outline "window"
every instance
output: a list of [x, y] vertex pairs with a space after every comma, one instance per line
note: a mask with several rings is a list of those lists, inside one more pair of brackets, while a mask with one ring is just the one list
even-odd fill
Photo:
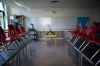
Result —
[[3, 29], [7, 29], [7, 24], [8, 26], [6, 15], [6, 8], [5, 10], [6, 7], [4, 6], [6, 5], [1, 2], [0, 3], [0, 25]]
[[0, 11], [0, 26], [3, 28], [4, 27], [3, 22], [3, 13], [4, 12]]
[[0, 3], [0, 10], [5, 11], [3, 9], [3, 5], [1, 1]]

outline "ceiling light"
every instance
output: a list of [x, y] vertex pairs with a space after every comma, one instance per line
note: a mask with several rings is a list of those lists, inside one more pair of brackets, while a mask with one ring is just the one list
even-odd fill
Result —
[[21, 3], [15, 2], [15, 4], [17, 4], [19, 6], [24, 6], [20, 4]]
[[52, 13], [54, 14], [58, 13], [54, 10], [52, 10]]
[[54, 0], [52, 1], [50, 2], [52, 3], [58, 3], [60, 1]]

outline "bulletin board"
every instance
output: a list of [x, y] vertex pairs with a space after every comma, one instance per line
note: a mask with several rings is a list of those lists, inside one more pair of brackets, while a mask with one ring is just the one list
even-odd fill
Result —
[[81, 24], [81, 26], [84, 26], [88, 23], [86, 22], [90, 22], [90, 17], [79, 17], [77, 18], [78, 24]]

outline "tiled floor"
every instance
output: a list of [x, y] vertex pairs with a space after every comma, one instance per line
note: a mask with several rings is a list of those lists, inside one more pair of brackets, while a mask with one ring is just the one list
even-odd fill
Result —
[[20, 52], [20, 63], [19, 61], [20, 64], [17, 63], [19, 62], [15, 60], [18, 60], [16, 58], [10, 62], [10, 66], [75, 66], [72, 62], [70, 56], [68, 56], [66, 44], [67, 44], [65, 40], [57, 40], [57, 44], [55, 48], [53, 40], [49, 40], [47, 45], [45, 45], [45, 41], [36, 41], [38, 42], [34, 41], [30, 42], [24, 50], [24, 53], [23, 50]]

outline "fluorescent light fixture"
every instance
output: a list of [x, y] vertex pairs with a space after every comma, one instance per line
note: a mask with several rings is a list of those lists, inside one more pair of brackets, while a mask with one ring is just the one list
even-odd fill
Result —
[[15, 2], [15, 4], [17, 4], [19, 6], [24, 6], [20, 4], [21, 3]]
[[10, 16], [10, 19], [14, 19], [14, 16]]

